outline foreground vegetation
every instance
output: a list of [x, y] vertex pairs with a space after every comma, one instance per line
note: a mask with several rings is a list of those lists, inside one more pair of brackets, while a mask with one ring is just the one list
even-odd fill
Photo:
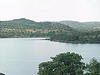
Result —
[[0, 75], [4, 75], [6, 74], [0, 73]]
[[[54, 56], [56, 57], [51, 57], [52, 61], [44, 62], [40, 63], [39, 66], [39, 70], [38, 75], [100, 75], [100, 62], [95, 59], [96, 58], [91, 59], [91, 62], [90, 60], [89, 64], [84, 63], [82, 60], [83, 59], [81, 55], [74, 53], [66, 52], [68, 53], [62, 53], [58, 55]], [[6, 74], [0, 73], [0, 75], [4, 75]]]
[[90, 62], [89, 64], [84, 64], [86, 63], [82, 62], [82, 58], [83, 60], [82, 56], [81, 56], [77, 54], [68, 52], [69, 53], [62, 53], [58, 55], [55, 56], [57, 57], [51, 57], [52, 61], [44, 62], [39, 65], [39, 73], [37, 74], [42, 75], [100, 75], [100, 62], [99, 62], [95, 59], [93, 58]]

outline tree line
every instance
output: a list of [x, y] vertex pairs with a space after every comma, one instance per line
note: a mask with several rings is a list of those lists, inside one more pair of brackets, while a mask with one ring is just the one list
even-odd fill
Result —
[[54, 41], [66, 42], [75, 43], [100, 43], [100, 31], [90, 31], [88, 32], [68, 32], [56, 33], [50, 36], [51, 39], [49, 40]]

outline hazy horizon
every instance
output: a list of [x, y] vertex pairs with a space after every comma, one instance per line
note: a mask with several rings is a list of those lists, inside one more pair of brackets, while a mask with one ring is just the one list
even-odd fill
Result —
[[64, 21], [68, 21], [81, 22], [100, 22], [100, 21], [83, 21], [71, 20], [64, 20], [52, 21], [54, 20], [50, 21], [50, 20], [38, 21], [27, 18], [14, 18], [16, 19], [4, 20], [0, 20], [1, 21], [10, 21], [20, 19], [25, 19], [37, 22], [57, 22]]
[[24, 18], [29, 19], [35, 21], [58, 21], [69, 20], [74, 21], [85, 22], [96, 21], [100, 21], [100, 17], [99, 12], [100, 14], [100, 8], [99, 10], [100, 5], [99, 4], [100, 0], [2, 0], [0, 3], [0, 10], [1, 8], [0, 15], [0, 21], [12, 20], [15, 19]]

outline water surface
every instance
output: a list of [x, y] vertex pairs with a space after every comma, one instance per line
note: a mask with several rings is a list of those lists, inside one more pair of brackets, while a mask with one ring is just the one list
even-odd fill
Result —
[[0, 72], [2, 72], [6, 74], [7, 75], [37, 75], [38, 70], [38, 66], [41, 62], [50, 60], [50, 57], [55, 56], [57, 54], [65, 52], [74, 52], [82, 55], [84, 59], [83, 61], [88, 62], [89, 62], [90, 59], [94, 57], [100, 61], [100, 44], [77, 44], [65, 43], [55, 42], [47, 40], [42, 40], [39, 38], [17, 38], [19, 39], [15, 38], [10, 38], [12, 39], [0, 39]]

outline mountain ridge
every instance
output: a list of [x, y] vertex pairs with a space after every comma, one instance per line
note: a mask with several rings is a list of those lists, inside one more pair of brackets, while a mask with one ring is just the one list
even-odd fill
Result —
[[0, 21], [0, 23], [5, 22], [10, 23], [14, 22], [15, 23], [23, 23], [24, 22], [28, 24], [32, 24], [35, 23], [33, 24], [40, 23], [53, 23], [51, 24], [56, 23], [58, 23], [63, 24], [76, 29], [77, 30], [84, 30], [82, 31], [89, 30], [94, 30], [96, 28], [100, 28], [100, 22], [98, 21], [94, 21], [84, 22], [74, 21], [70, 20], [58, 21], [41, 21], [39, 22], [32, 20], [24, 18], [18, 18], [20, 19], [16, 19], [5, 21]]

